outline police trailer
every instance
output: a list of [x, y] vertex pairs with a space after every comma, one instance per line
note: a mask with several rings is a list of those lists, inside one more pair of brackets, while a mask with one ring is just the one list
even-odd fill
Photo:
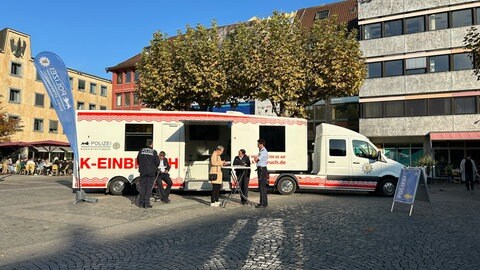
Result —
[[[294, 118], [247, 115], [237, 112], [218, 113], [210, 112], [144, 110], [138, 111], [113, 111], [77, 111], [77, 138], [79, 146], [79, 171], [81, 187], [87, 189], [103, 189], [115, 195], [123, 194], [130, 188], [138, 186], [139, 176], [136, 158], [138, 152], [149, 138], [153, 139], [153, 147], [158, 151], [165, 151], [171, 165], [170, 176], [173, 183], [172, 189], [190, 190], [199, 191], [212, 189], [208, 180], [210, 156], [218, 144], [226, 147], [222, 158], [227, 161], [232, 161], [240, 149], [245, 149], [252, 162], [252, 171], [249, 188], [259, 188], [253, 159], [258, 153], [257, 140], [261, 138], [265, 139], [268, 152], [269, 185], [273, 186], [282, 194], [292, 194], [298, 189], [335, 190], [378, 191], [385, 195], [394, 195], [395, 187], [402, 165], [385, 157], [365, 136], [350, 130], [329, 124], [322, 124], [317, 127], [313, 157], [312, 171], [308, 173], [307, 124], [306, 119]], [[222, 188], [227, 190], [231, 188], [230, 173], [226, 171]], [[73, 180], [72, 187], [77, 188], [78, 183]]]

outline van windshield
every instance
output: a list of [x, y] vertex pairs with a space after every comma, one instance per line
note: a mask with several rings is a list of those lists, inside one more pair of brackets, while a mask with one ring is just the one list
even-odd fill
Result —
[[378, 154], [378, 153], [375, 147], [368, 142], [366, 141], [354, 140], [352, 141], [354, 154], [359, 157], [372, 159], [376, 159]]

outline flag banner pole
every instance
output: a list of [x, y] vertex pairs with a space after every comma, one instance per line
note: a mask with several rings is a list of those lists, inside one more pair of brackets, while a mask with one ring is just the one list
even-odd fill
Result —
[[60, 57], [52, 52], [45, 51], [38, 54], [34, 59], [34, 64], [39, 75], [43, 83], [51, 101], [52, 107], [54, 108], [72, 149], [74, 156], [74, 162], [76, 169], [74, 172], [75, 181], [77, 186], [76, 197], [74, 204], [80, 201], [94, 202], [98, 199], [89, 199], [85, 197], [85, 193], [81, 188], [81, 183], [79, 167], [79, 160], [77, 139], [75, 109], [74, 101], [69, 77], [66, 66]]

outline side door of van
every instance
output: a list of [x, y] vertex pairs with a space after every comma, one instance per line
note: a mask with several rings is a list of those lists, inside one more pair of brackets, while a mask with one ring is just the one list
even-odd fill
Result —
[[377, 152], [376, 148], [369, 142], [367, 141], [356, 139], [351, 140], [353, 153], [352, 158], [352, 168], [351, 166], [352, 177], [355, 181], [362, 182], [357, 184], [363, 189], [370, 189], [374, 190], [379, 177], [383, 169], [383, 163], [380, 161], [378, 161]]
[[328, 137], [326, 141], [327, 147], [325, 147], [326, 151], [325, 155], [327, 160], [326, 159], [326, 164], [327, 180], [346, 180], [350, 178], [350, 167], [349, 156], [347, 151], [348, 147], [348, 139], [344, 138], [338, 138]]

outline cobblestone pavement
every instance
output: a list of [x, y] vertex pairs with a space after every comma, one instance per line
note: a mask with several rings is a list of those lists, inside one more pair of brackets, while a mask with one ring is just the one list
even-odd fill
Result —
[[[475, 194], [468, 193], [463, 185], [437, 184], [429, 186], [432, 203], [416, 202], [412, 217], [408, 216], [409, 206], [396, 203], [394, 211], [390, 212], [392, 199], [364, 194], [324, 193], [298, 193], [288, 197], [269, 193], [269, 209], [258, 209], [240, 205], [236, 199], [223, 208], [208, 207], [209, 193], [174, 193], [170, 204], [155, 202], [153, 209], [140, 209], [131, 203], [132, 198], [92, 193], [87, 195], [99, 199], [98, 203], [80, 203], [73, 206], [74, 196], [69, 187], [69, 179], [60, 177], [10, 176], [0, 178], [0, 269], [295, 269], [480, 269], [480, 190]], [[258, 193], [251, 191], [251, 199], [258, 202]]]

